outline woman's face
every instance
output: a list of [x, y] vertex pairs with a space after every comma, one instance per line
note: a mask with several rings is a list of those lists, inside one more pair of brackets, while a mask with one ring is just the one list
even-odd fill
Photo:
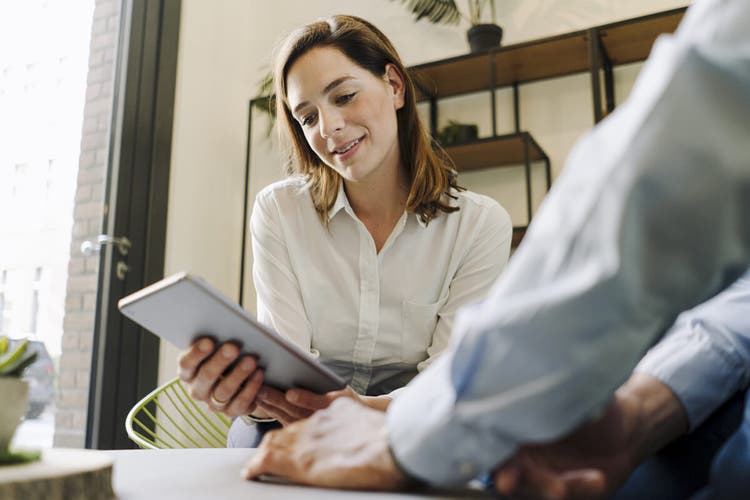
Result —
[[380, 78], [356, 64], [335, 47], [315, 47], [302, 56], [290, 67], [287, 76], [287, 100], [293, 115], [304, 134], [309, 145], [322, 161], [335, 170], [345, 179], [351, 182], [359, 182], [387, 175], [397, 175], [400, 160], [396, 111], [404, 105], [402, 78], [394, 66], [388, 65]]

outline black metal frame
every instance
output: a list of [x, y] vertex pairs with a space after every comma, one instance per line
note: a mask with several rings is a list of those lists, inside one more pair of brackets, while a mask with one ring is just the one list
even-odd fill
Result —
[[[523, 162], [526, 197], [527, 220], [529, 224], [533, 215], [531, 157], [531, 147], [537, 149], [543, 158], [547, 191], [551, 186], [551, 165], [548, 155], [533, 139], [529, 133], [521, 131], [520, 124], [519, 97], [519, 82], [514, 82], [511, 87], [513, 92], [513, 109], [515, 134], [523, 137], [525, 153]], [[503, 87], [497, 87], [495, 79], [495, 66], [493, 54], [497, 49], [490, 49], [487, 54], [488, 78], [487, 92], [489, 93], [491, 116], [491, 125], [492, 135], [488, 138], [497, 138], [501, 137], [497, 132], [496, 90]], [[438, 113], [437, 98], [433, 96], [429, 98], [430, 104], [430, 127], [433, 137], [437, 134]], [[435, 61], [429, 64], [439, 64], [441, 61]], [[427, 89], [421, 89], [423, 93], [428, 94]]]
[[[163, 277], [172, 129], [181, 0], [124, 0], [121, 12], [120, 35], [111, 132], [104, 220], [105, 233], [115, 236], [126, 236], [134, 243], [125, 257], [111, 246], [104, 247], [101, 254], [86, 437], [86, 448], [115, 449], [135, 447], [125, 433], [125, 417], [132, 406], [157, 384], [159, 339], [123, 318], [117, 310], [117, 299]], [[123, 280], [118, 278], [116, 261], [128, 267]]]
[[611, 113], [615, 107], [614, 81], [612, 64], [605, 47], [601, 39], [599, 28], [593, 28], [588, 31], [588, 45], [592, 94], [594, 118], [595, 123], [600, 122], [604, 117], [604, 112], [602, 106], [602, 100], [601, 89], [602, 83], [600, 74], [604, 73], [605, 100], [607, 114]]

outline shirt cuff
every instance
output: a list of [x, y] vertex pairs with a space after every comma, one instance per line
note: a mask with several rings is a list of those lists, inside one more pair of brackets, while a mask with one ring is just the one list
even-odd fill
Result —
[[648, 374], [658, 379], [670, 388], [685, 409], [691, 431], [700, 425], [712, 413], [736, 392], [742, 388], [742, 367], [733, 356], [733, 345], [726, 337], [716, 332], [708, 333], [692, 324], [689, 331], [683, 330], [675, 331], [666, 336], [646, 354], [635, 368], [635, 372]]
[[449, 356], [442, 356], [429, 370], [418, 375], [390, 405], [387, 414], [388, 429], [391, 449], [396, 461], [406, 474], [427, 483], [442, 486], [464, 485], [479, 475], [492, 470], [515, 450], [515, 443], [503, 439], [496, 433], [482, 432], [481, 425], [462, 420], [455, 411], [455, 394], [449, 381]]

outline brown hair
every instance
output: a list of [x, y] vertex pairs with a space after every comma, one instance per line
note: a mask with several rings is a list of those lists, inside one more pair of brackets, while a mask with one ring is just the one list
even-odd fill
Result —
[[303, 132], [290, 111], [287, 100], [286, 78], [291, 67], [300, 57], [314, 47], [326, 46], [338, 49], [356, 64], [380, 78], [385, 72], [387, 64], [393, 64], [404, 78], [404, 106], [397, 111], [398, 135], [401, 162], [406, 171], [410, 186], [406, 204], [407, 210], [416, 213], [426, 223], [436, 217], [438, 210], [447, 213], [457, 211], [458, 207], [450, 206], [447, 198], [455, 198], [450, 192], [451, 187], [461, 191], [452, 162], [441, 148], [435, 145], [420, 119], [417, 111], [415, 86], [393, 45], [381, 31], [369, 22], [355, 16], [338, 15], [300, 27], [291, 33], [282, 44], [277, 56], [274, 74], [277, 126], [282, 145], [286, 147], [290, 161], [286, 173], [300, 175], [307, 179], [315, 208], [323, 222], [327, 223], [327, 214], [334, 203], [342, 180], [337, 172], [323, 163], [307, 143]]

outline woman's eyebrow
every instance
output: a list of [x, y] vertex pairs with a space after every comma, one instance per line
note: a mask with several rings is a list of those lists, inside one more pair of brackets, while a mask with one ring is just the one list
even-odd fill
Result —
[[[321, 93], [321, 95], [325, 95], [329, 93], [334, 89], [341, 84], [346, 81], [355, 78], [352, 76], [343, 76], [333, 80], [327, 85], [325, 87]], [[294, 114], [298, 113], [300, 110], [309, 104], [308, 101], [303, 101], [296, 106], [293, 111]]]

